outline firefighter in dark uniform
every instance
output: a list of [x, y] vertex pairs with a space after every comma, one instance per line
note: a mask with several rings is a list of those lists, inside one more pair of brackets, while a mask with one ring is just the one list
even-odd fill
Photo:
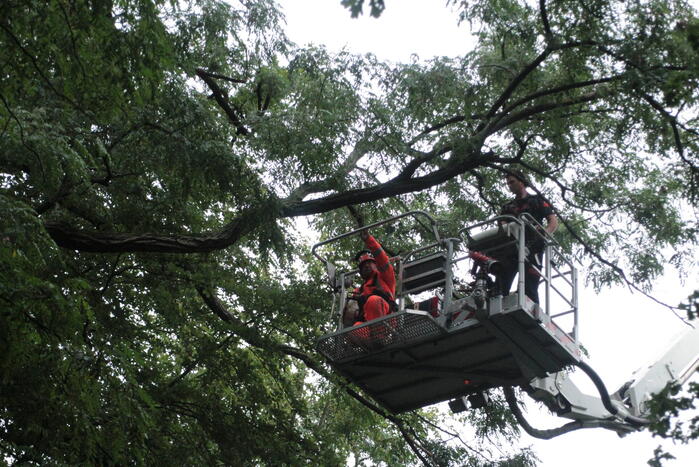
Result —
[[[515, 195], [514, 199], [505, 204], [502, 208], [501, 215], [511, 215], [516, 217], [525, 212], [530, 214], [536, 221], [543, 225], [546, 220], [544, 230], [551, 235], [558, 227], [558, 220], [550, 204], [540, 195], [532, 195], [527, 192], [527, 188], [530, 184], [527, 178], [520, 170], [510, 169], [506, 181], [509, 191]], [[525, 239], [529, 253], [525, 258], [525, 294], [535, 303], [539, 303], [538, 289], [540, 280], [540, 275], [536, 268], [541, 269], [541, 261], [545, 244], [541, 237], [531, 233], [527, 233]], [[503, 296], [508, 294], [514, 278], [518, 271], [517, 257], [502, 258], [503, 271], [499, 277]]]

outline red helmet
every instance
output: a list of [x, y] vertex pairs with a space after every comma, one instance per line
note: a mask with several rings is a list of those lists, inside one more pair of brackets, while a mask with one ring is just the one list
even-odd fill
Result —
[[362, 264], [367, 261], [376, 261], [372, 253], [368, 250], [362, 250], [354, 257], [358, 264], [358, 267], [361, 267]]

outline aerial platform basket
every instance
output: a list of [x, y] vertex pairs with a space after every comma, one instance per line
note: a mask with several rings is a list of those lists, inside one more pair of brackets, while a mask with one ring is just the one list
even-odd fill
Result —
[[[359, 229], [316, 244], [312, 253], [326, 265], [329, 284], [335, 293], [331, 315], [337, 318], [338, 330], [317, 339], [317, 349], [337, 372], [391, 412], [402, 413], [447, 400], [453, 412], [482, 407], [488, 403], [487, 388], [503, 387], [506, 400], [516, 419], [531, 436], [546, 439], [581, 428], [600, 427], [614, 430], [621, 436], [649, 425], [647, 400], [671, 384], [683, 384], [699, 368], [699, 342], [697, 329], [685, 334], [657, 361], [637, 373], [614, 393], [607, 390], [599, 376], [582, 360], [578, 336], [577, 270], [562, 248], [533, 217], [526, 213], [517, 216], [499, 216], [466, 227], [459, 231], [459, 238], [441, 238], [435, 220], [422, 211], [413, 211], [373, 224], [369, 228], [393, 222], [408, 216], [427, 218], [425, 226], [434, 233], [434, 242], [389, 259], [397, 269], [396, 297], [399, 311], [355, 326], [348, 326], [355, 316], [347, 303], [351, 300], [348, 293], [358, 270], [343, 271], [316, 250], [321, 247], [358, 233]], [[556, 429], [536, 430], [526, 422], [516, 402], [513, 386], [518, 386], [558, 415], [575, 420]], [[584, 394], [569, 377], [567, 367], [576, 366], [590, 377], [599, 393], [599, 398]], [[525, 293], [525, 263], [528, 275], [537, 272], [545, 293], [539, 295], [540, 304], [533, 303]], [[464, 259], [471, 261], [470, 274], [474, 280], [468, 283], [454, 279]], [[508, 294], [509, 271], [517, 264], [517, 292]], [[435, 295], [426, 300], [421, 294], [428, 291]], [[428, 313], [411, 308], [430, 309]]]
[[[428, 313], [409, 309], [321, 337], [316, 347], [336, 370], [392, 412], [399, 413], [478, 392], [491, 387], [521, 385], [535, 377], [558, 371], [578, 360], [580, 353], [578, 346], [553, 323], [537, 315], [537, 308], [529, 301], [529, 310], [516, 306], [516, 294], [503, 299], [501, 310], [488, 318], [489, 325], [485, 326], [476, 318], [465, 319], [457, 326], [448, 329]], [[509, 336], [508, 344], [499, 339], [491, 324]]]
[[[414, 211], [367, 226], [371, 229], [409, 216], [427, 220], [435, 241], [392, 260], [397, 267], [397, 286], [398, 312], [353, 327], [344, 327], [342, 311], [348, 302], [349, 288], [358, 270], [343, 271], [319, 252], [319, 248], [358, 233], [358, 229], [319, 243], [313, 247], [313, 254], [326, 265], [330, 286], [337, 292], [331, 313], [338, 321], [338, 330], [317, 340], [317, 348], [334, 369], [392, 412], [401, 413], [443, 401], [481, 393], [485, 389], [502, 386], [523, 386], [534, 378], [543, 378], [579, 361], [580, 351], [577, 339], [577, 278], [575, 269], [551, 238], [543, 233], [546, 246], [541, 274], [544, 290], [542, 306], [535, 305], [524, 293], [525, 230], [536, 232], [536, 221], [523, 217], [500, 216], [468, 227], [459, 232], [462, 238], [442, 238], [436, 228], [436, 221], [424, 212]], [[481, 295], [472, 290], [460, 298], [454, 287], [454, 272], [462, 260], [470, 260], [470, 255], [459, 257], [462, 246], [495, 257], [516, 257], [519, 271], [518, 291], [503, 297], [481, 284]], [[410, 302], [419, 303], [419, 294], [431, 290], [441, 296], [441, 308], [429, 312], [414, 310]], [[573, 321], [573, 330], [567, 333], [556, 323], [562, 317]], [[551, 314], [552, 295], [559, 295], [563, 304], [555, 306], [557, 314]]]

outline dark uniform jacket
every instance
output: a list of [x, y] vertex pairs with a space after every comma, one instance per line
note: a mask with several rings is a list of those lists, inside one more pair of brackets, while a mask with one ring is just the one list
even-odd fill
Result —
[[[524, 212], [528, 213], [538, 222], [543, 225], [543, 221], [549, 216], [554, 213], [553, 209], [549, 203], [540, 195], [529, 195], [520, 199], [514, 199], [508, 202], [502, 207], [501, 214], [506, 215], [511, 215], [517, 217]], [[538, 251], [543, 249], [544, 243], [540, 236], [533, 234], [528, 229], [525, 238], [527, 243], [533, 250]]]

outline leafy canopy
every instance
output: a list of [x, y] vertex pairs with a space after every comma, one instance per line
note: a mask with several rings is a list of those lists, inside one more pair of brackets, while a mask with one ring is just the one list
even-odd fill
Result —
[[[590, 279], [597, 285], [625, 281], [644, 289], [669, 263], [681, 269], [694, 265], [698, 225], [693, 212], [699, 190], [697, 123], [699, 20], [684, 1], [516, 1], [452, 2], [477, 35], [478, 46], [459, 57], [440, 57], [426, 62], [394, 65], [321, 48], [298, 49], [283, 36], [283, 15], [274, 1], [163, 0], [10, 0], [0, 3], [0, 272], [0, 450], [5, 460], [42, 464], [111, 464], [160, 462], [292, 465], [313, 462], [333, 466], [351, 459], [389, 464], [492, 465], [502, 462], [533, 463], [532, 453], [510, 451], [504, 459], [476, 442], [445, 445], [435, 411], [394, 417], [331, 374], [311, 348], [313, 340], [325, 328], [330, 302], [319, 265], [311, 260], [308, 241], [289, 220], [304, 215], [323, 238], [355, 226], [345, 207], [356, 204], [368, 222], [408, 209], [428, 209], [441, 217], [445, 231], [496, 213], [504, 200], [501, 175], [510, 164], [527, 170], [564, 219], [560, 240], [590, 261]], [[498, 416], [488, 427], [511, 440], [511, 421]], [[397, 251], [416, 239], [397, 234], [386, 242]], [[342, 1], [356, 16], [364, 2]], [[380, 15], [384, 2], [371, 1], [371, 15]]]

